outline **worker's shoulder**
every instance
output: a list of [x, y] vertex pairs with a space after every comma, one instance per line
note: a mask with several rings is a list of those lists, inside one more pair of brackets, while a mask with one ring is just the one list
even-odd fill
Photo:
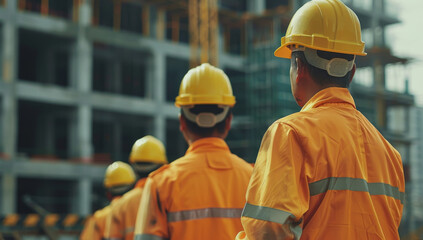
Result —
[[139, 200], [140, 198], [141, 200], [142, 193], [142, 189], [138, 188], [134, 188], [123, 195], [121, 199], [119, 199], [119, 201], [116, 207], [114, 207], [112, 211], [114, 216], [124, 214], [130, 209], [135, 205], [133, 204], [138, 204]]
[[135, 198], [139, 198], [140, 197], [142, 193], [142, 189], [138, 188], [134, 188], [132, 189], [123, 195], [119, 202], [120, 204], [121, 205], [131, 201], [131, 200]]
[[168, 164], [166, 164], [162, 166], [158, 169], [154, 171], [147, 176], [150, 178], [155, 178], [160, 176], [166, 173], [166, 172], [169, 168], [170, 165]]
[[311, 117], [309, 113], [299, 112], [297, 112], [281, 118], [272, 123], [272, 124], [269, 128], [269, 129], [277, 127], [281, 125], [292, 128], [297, 128], [303, 124], [304, 124], [304, 120], [306, 120]]
[[252, 171], [253, 168], [251, 164], [246, 161], [235, 154], [232, 153], [231, 155], [232, 161], [233, 164], [236, 169], [242, 169], [248, 171]]
[[324, 109], [326, 110], [316, 108], [306, 111], [298, 112], [288, 115], [275, 121], [270, 127], [271, 128], [280, 125], [288, 126], [288, 127], [299, 130], [303, 129], [304, 126], [317, 123], [323, 121], [327, 122], [333, 121], [337, 118], [336, 116], [337, 114], [330, 110]]
[[93, 216], [95, 218], [93, 219], [105, 217], [108, 213], [109, 215], [109, 213], [111, 209], [110, 205], [107, 205], [107, 206], [103, 208], [96, 211]]
[[167, 164], [162, 166], [162, 167], [155, 171], [149, 174], [149, 177], [162, 177], [166, 175], [173, 175], [177, 172], [186, 170], [186, 168], [192, 167], [193, 162], [191, 157], [187, 155], [185, 155]]

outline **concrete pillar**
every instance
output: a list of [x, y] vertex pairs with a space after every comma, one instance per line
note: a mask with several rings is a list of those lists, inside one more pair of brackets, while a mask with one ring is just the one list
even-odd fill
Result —
[[265, 11], [266, 7], [266, 1], [264, 0], [247, 0], [247, 8], [248, 12], [250, 12], [256, 14], [261, 14]]
[[83, 105], [78, 107], [77, 112], [77, 133], [79, 148], [78, 147], [79, 156], [82, 158], [89, 158], [91, 157], [93, 153], [92, 142], [92, 114], [91, 107], [89, 106]]
[[1, 179], [2, 200], [1, 203], [2, 204], [0, 214], [4, 215], [5, 214], [16, 213], [17, 209], [16, 205], [17, 197], [16, 199], [17, 189], [17, 181], [16, 177], [12, 174], [4, 174]]
[[[91, 93], [92, 83], [92, 56], [93, 52], [92, 48], [92, 44], [88, 39], [85, 33], [85, 28], [91, 24], [91, 1], [87, 0], [82, 2], [79, 8], [79, 19], [78, 26], [79, 28], [77, 38], [75, 43], [71, 62], [72, 82], [74, 87], [81, 95], [85, 95]], [[91, 158], [93, 153], [92, 136], [92, 107], [82, 100], [77, 107], [74, 127], [76, 128], [76, 133], [74, 136], [73, 143], [78, 157], [82, 159], [87, 159]], [[78, 214], [87, 214], [91, 212], [91, 196], [92, 184], [90, 179], [80, 179], [78, 182], [78, 192], [77, 196]]]
[[154, 78], [149, 80], [154, 80], [153, 84], [154, 88], [153, 90], [154, 94], [154, 99], [157, 105], [157, 113], [154, 119], [154, 135], [159, 139], [165, 143], [166, 141], [166, 132], [165, 127], [166, 129], [165, 117], [163, 114], [163, 110], [162, 106], [165, 104], [166, 100], [166, 78], [165, 80], [166, 74], [166, 59], [164, 53], [156, 50], [153, 54], [153, 59]]
[[[12, 160], [16, 157], [17, 131], [17, 126], [18, 120], [17, 113], [16, 84], [17, 77], [18, 47], [18, 34], [15, 22], [16, 22], [17, 0], [8, 0], [6, 8], [7, 8], [6, 12], [8, 15], [3, 25], [1, 46], [2, 50], [1, 63], [1, 77], [4, 82], [5, 90], [2, 101], [2, 134], [1, 136], [3, 144], [2, 152], [9, 156]], [[16, 177], [12, 174], [5, 174], [1, 176], [1, 190], [0, 195], [2, 199], [0, 210], [0, 214], [4, 214], [16, 212]]]
[[[77, 38], [73, 48], [70, 64], [72, 85], [82, 95], [88, 94], [91, 92], [92, 82], [92, 43], [87, 38], [85, 34], [84, 28], [90, 24], [90, 1], [84, 1], [81, 5], [79, 11], [79, 30]], [[73, 140], [74, 141], [73, 145], [75, 157], [84, 158], [88, 158], [92, 156], [92, 141], [91, 137], [92, 133], [92, 108], [85, 102], [80, 102], [77, 107], [75, 120], [76, 122], [75, 127], [76, 133]]]
[[81, 215], [87, 215], [91, 213], [92, 211], [92, 203], [91, 199], [92, 185], [92, 181], [89, 179], [84, 178], [78, 181], [78, 208], [77, 213]]

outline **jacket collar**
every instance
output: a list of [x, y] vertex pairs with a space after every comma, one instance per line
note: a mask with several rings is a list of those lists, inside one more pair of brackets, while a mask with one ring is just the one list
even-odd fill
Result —
[[317, 93], [305, 104], [301, 110], [301, 112], [311, 110], [312, 108], [316, 108], [325, 104], [330, 103], [341, 103], [348, 104], [355, 108], [356, 108], [354, 100], [349, 91], [347, 88], [333, 87], [329, 87], [331, 88], [326, 88], [322, 90]]
[[226, 151], [230, 151], [229, 148], [224, 140], [220, 138], [213, 137], [209, 137], [207, 138], [202, 138], [197, 140], [190, 145], [186, 153], [186, 154], [191, 153], [208, 151], [212, 150], [216, 151], [217, 150]]

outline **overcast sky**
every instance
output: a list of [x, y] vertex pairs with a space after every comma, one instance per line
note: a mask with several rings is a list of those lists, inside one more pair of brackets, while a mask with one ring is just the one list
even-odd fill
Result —
[[395, 82], [395, 78], [403, 78], [408, 75], [410, 92], [415, 95], [417, 104], [423, 107], [423, 25], [423, 18], [422, 14], [423, 4], [423, 0], [386, 0], [386, 4], [391, 4], [390, 9], [391, 12], [396, 12], [401, 22], [392, 26], [387, 29], [386, 36], [386, 40], [392, 48], [395, 55], [406, 57], [410, 57], [414, 59], [407, 67], [396, 71], [388, 71], [388, 85], [399, 88], [404, 85], [401, 79]]

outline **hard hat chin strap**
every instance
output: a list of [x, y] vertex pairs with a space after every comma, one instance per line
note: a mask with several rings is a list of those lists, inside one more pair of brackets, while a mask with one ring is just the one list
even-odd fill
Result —
[[190, 106], [182, 106], [181, 108], [183, 112], [185, 117], [189, 120], [196, 123], [198, 126], [206, 128], [214, 127], [216, 124], [224, 120], [228, 112], [230, 107], [228, 106], [222, 105], [218, 105], [218, 107], [223, 109], [222, 113], [217, 114], [206, 112], [195, 114], [190, 111], [190, 109], [194, 107], [193, 105], [188, 105]]
[[337, 77], [344, 77], [348, 72], [352, 70], [354, 64], [355, 58], [355, 54], [353, 59], [349, 61], [345, 59], [341, 58], [334, 58], [330, 60], [324, 58], [318, 57], [317, 50], [300, 46], [301, 47], [293, 47], [291, 52], [298, 51], [303, 51], [306, 59], [309, 64], [319, 69], [326, 70], [330, 76]]

